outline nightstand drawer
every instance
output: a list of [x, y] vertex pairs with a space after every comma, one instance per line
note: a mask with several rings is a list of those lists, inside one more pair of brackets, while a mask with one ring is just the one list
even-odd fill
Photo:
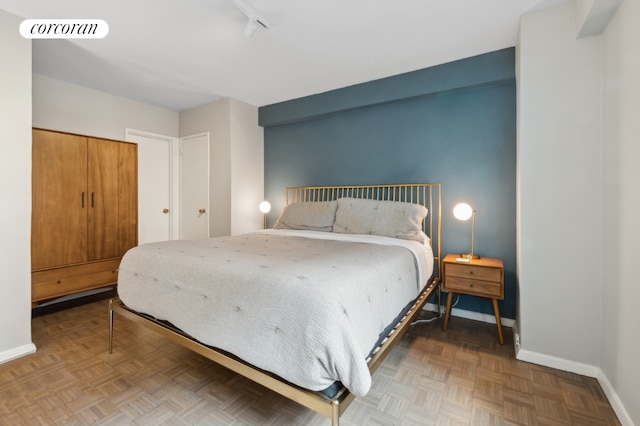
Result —
[[452, 276], [446, 275], [444, 283], [443, 290], [448, 291], [467, 293], [492, 298], [502, 298], [502, 286], [501, 282], [487, 281]]
[[499, 284], [501, 280], [501, 269], [497, 268], [488, 267], [465, 264], [447, 263], [445, 267], [445, 275], [448, 277], [453, 276], [458, 277], [490, 281], [494, 281]]
[[504, 299], [504, 268], [503, 261], [498, 258], [475, 258], [467, 263], [458, 262], [458, 255], [448, 254], [443, 260], [443, 275], [442, 290], [448, 292], [443, 327], [443, 331], [446, 331], [454, 300], [459, 295], [480, 296], [491, 300], [493, 307], [500, 345], [504, 343], [498, 300]]

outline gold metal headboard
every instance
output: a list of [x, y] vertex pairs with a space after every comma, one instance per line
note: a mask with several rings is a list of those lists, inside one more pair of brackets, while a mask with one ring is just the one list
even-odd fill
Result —
[[423, 230], [429, 236], [439, 277], [441, 269], [441, 239], [442, 223], [441, 218], [442, 204], [440, 183], [432, 184], [392, 184], [348, 186], [320, 186], [286, 187], [285, 205], [300, 202], [307, 202], [330, 201], [345, 197], [392, 201], [399, 201], [420, 204], [428, 208], [428, 214], [423, 223]]

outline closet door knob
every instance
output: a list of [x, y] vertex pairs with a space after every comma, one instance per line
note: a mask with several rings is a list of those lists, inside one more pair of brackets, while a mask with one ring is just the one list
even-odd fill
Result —
[[166, 214], [169, 213], [170, 210], [167, 208], [165, 208], [161, 211]]
[[201, 210], [200, 208], [198, 212], [201, 214], [205, 214], [206, 213], [206, 209], [202, 208]]

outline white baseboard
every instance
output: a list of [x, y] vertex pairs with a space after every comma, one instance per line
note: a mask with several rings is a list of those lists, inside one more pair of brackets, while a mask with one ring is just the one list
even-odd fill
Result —
[[613, 387], [604, 373], [600, 368], [599, 373], [597, 377], [596, 377], [612, 407], [614, 410], [622, 426], [635, 426], [630, 416], [624, 407]]
[[[495, 316], [456, 308], [452, 308], [451, 312], [451, 316], [459, 317], [488, 323], [496, 324]], [[512, 327], [515, 321], [512, 319], [501, 317], [501, 323], [503, 327]], [[429, 303], [425, 305], [423, 309], [433, 312], [437, 312], [437, 304]], [[442, 309], [444, 310], [444, 306]]]
[[556, 369], [574, 373], [590, 377], [596, 378], [598, 375], [599, 368], [594, 366], [573, 361], [553, 356], [534, 352], [521, 348], [518, 352], [516, 359]]
[[538, 353], [523, 349], [519, 349], [516, 354], [516, 359], [552, 368], [570, 372], [597, 379], [622, 426], [635, 426], [610, 382], [602, 370], [598, 367], [543, 354]]
[[0, 364], [19, 358], [26, 355], [31, 354], [36, 352], [36, 346], [32, 343], [26, 345], [8, 350], [0, 352]]
[[[513, 319], [501, 318], [502, 325], [506, 327], [512, 327], [514, 338], [514, 347], [516, 359], [556, 369], [570, 372], [597, 379], [622, 426], [635, 426], [630, 416], [623, 405], [615, 390], [602, 370], [598, 367], [534, 352], [521, 348], [520, 334], [517, 322]], [[453, 308], [450, 315], [495, 324], [495, 316], [464, 310]], [[424, 309], [433, 312], [437, 312], [437, 304], [426, 304]]]

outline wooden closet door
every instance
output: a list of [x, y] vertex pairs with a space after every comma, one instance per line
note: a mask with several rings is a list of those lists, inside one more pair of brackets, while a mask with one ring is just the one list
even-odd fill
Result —
[[118, 162], [119, 142], [94, 138], [88, 138], [88, 190], [89, 194], [88, 223], [88, 254], [89, 260], [95, 260], [119, 257], [118, 230]]
[[137, 165], [138, 161], [137, 148], [137, 144], [129, 143], [119, 143], [118, 192], [118, 207], [119, 241], [118, 256], [124, 255], [127, 250], [137, 245], [138, 227], [138, 184]]
[[83, 137], [34, 129], [32, 133], [32, 232], [31, 247], [32, 269], [40, 269], [49, 267], [87, 262], [87, 139]]

